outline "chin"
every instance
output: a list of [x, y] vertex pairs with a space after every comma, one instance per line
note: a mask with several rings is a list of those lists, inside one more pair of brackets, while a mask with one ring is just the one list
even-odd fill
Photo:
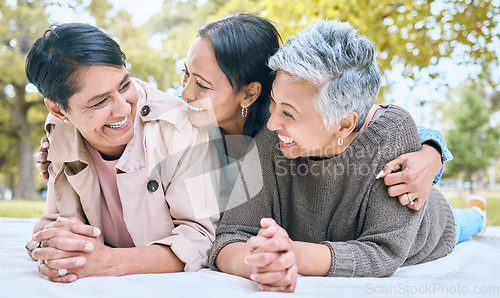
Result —
[[287, 148], [286, 149], [282, 148], [280, 148], [283, 155], [288, 159], [294, 159], [300, 157], [300, 155], [296, 151], [298, 150], [291, 150]]
[[189, 120], [193, 126], [198, 127], [213, 126], [217, 126], [217, 122], [215, 121], [211, 121], [206, 117], [199, 115], [193, 115], [189, 114], [188, 116]]

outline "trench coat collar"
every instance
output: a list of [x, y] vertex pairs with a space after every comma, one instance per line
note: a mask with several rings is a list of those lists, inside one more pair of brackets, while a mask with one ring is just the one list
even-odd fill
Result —
[[[143, 144], [143, 142], [134, 142], [134, 138], [144, 138], [143, 132], [145, 123], [152, 121], [162, 120], [173, 124], [179, 132], [189, 121], [186, 115], [187, 111], [187, 106], [185, 102], [176, 96], [160, 91], [148, 84], [137, 79], [133, 78], [132, 81], [138, 92], [139, 98], [137, 104], [137, 109], [136, 118], [134, 124], [134, 134], [133, 139], [129, 142], [116, 167], [124, 172], [128, 172], [133, 171], [145, 166], [144, 159], [138, 156], [144, 156], [144, 148], [132, 144]], [[84, 146], [84, 141], [83, 137], [77, 129], [70, 123], [65, 123], [61, 121], [51, 113], [46, 117], [45, 129], [50, 139], [50, 148], [48, 154], [48, 160], [55, 162], [68, 162], [79, 161], [89, 164], [91, 158]]]

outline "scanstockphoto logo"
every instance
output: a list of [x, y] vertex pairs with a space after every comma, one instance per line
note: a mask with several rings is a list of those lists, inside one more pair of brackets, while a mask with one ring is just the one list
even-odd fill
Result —
[[378, 166], [380, 158], [380, 149], [376, 146], [369, 148], [361, 148], [358, 150], [349, 150], [342, 153], [342, 156], [332, 158], [341, 158], [343, 162], [311, 162], [307, 159], [303, 158], [295, 159], [288, 159], [284, 156], [280, 156], [276, 159], [275, 170], [277, 176], [348, 176], [356, 175], [357, 176], [372, 176], [381, 169], [375, 168]]
[[455, 283], [450, 284], [439, 282], [433, 283], [416, 284], [406, 283], [399, 283], [390, 285], [386, 284], [367, 283], [365, 286], [365, 292], [370, 295], [393, 296], [395, 295], [400, 296], [411, 295], [432, 296], [430, 295], [463, 296], [474, 295], [478, 296], [482, 295], [487, 296], [496, 296], [500, 295], [500, 285], [478, 285]]
[[[164, 195], [167, 201], [166, 207], [170, 209], [169, 195], [175, 194], [182, 197], [184, 208], [192, 208], [190, 214], [196, 219], [212, 217], [244, 203], [257, 194], [263, 188], [262, 174], [258, 152], [256, 146], [250, 146], [245, 155], [239, 160], [224, 163], [223, 160], [228, 160], [225, 155], [219, 156], [215, 144], [222, 143], [221, 135], [213, 136], [204, 128], [199, 128], [199, 134], [190, 138], [183, 134], [174, 133], [174, 128], [169, 123], [161, 122], [146, 124], [145, 131], [145, 149], [146, 163], [149, 171], [148, 182], [149, 196], [159, 196], [160, 193]], [[245, 173], [242, 168], [243, 162], [247, 158], [251, 159], [250, 167]], [[234, 184], [240, 185], [233, 197], [229, 200]], [[227, 152], [235, 150], [230, 144], [222, 148]], [[244, 140], [251, 145], [251, 140]], [[155, 186], [150, 189], [150, 184]]]

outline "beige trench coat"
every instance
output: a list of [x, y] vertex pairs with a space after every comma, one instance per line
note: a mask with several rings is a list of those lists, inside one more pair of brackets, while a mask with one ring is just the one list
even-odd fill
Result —
[[[122, 204], [124, 220], [135, 246], [143, 246], [153, 244], [161, 244], [169, 246], [179, 259], [185, 263], [185, 271], [195, 271], [208, 264], [208, 252], [214, 240], [216, 224], [220, 218], [217, 205], [218, 181], [213, 171], [216, 166], [217, 159], [206, 131], [192, 126], [187, 117], [185, 102], [175, 96], [164, 93], [138, 80], [133, 80], [139, 94], [135, 124], [135, 135], [127, 145], [116, 166], [118, 188]], [[49, 113], [45, 126], [51, 145], [48, 156], [50, 161], [47, 197], [47, 213], [34, 224], [34, 233], [42, 229], [49, 223], [60, 217], [77, 217], [85, 223], [102, 229], [100, 194], [100, 186], [94, 165], [85, 147], [82, 137], [71, 123], [63, 123]], [[30, 253], [33, 250], [35, 243], [31, 240], [26, 247]]]

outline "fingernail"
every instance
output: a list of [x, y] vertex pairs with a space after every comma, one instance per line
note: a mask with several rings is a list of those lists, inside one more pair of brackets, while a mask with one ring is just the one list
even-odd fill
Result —
[[75, 281], [77, 280], [77, 276], [73, 274], [72, 274], [68, 276], [68, 281], [71, 282]]
[[38, 241], [36, 239], [39, 233], [38, 231], [37, 233], [33, 234], [32, 239], [34, 241]]
[[252, 280], [255, 280], [256, 278], [256, 274], [252, 273], [250, 276], [251, 281]]
[[384, 171], [385, 170], [381, 170], [377, 175], [375, 178], [376, 179], [378, 179], [383, 175]]
[[93, 229], [93, 234], [96, 236], [100, 235], [100, 231], [101, 233], [100, 229], [96, 228]]
[[250, 264], [247, 259], [247, 257], [244, 258], [244, 262], [246, 265], [250, 265]]
[[69, 219], [64, 217], [58, 217], [57, 220], [60, 221], [69, 221]]
[[90, 249], [90, 244], [88, 241], [85, 245], [84, 249], [85, 251], [89, 251]]

